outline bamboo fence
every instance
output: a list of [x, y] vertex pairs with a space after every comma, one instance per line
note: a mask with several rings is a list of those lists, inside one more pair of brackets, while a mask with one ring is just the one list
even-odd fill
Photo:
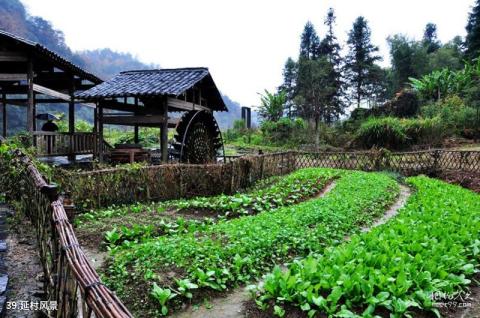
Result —
[[133, 317], [127, 309], [112, 291], [102, 284], [98, 274], [88, 261], [78, 242], [55, 185], [48, 184], [30, 159], [17, 150], [12, 162], [6, 164], [15, 165], [18, 172], [13, 181], [17, 183], [18, 187], [16, 200], [32, 222], [37, 234], [39, 245], [39, 253], [44, 273], [44, 287], [46, 295], [46, 301], [54, 301], [57, 309], [43, 313], [50, 317], [93, 317], [116, 318]]

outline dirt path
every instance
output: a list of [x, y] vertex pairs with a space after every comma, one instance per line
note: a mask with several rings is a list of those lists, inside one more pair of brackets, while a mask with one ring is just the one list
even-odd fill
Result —
[[[243, 287], [234, 290], [224, 297], [211, 299], [208, 303], [197, 306], [191, 306], [182, 311], [172, 315], [174, 318], [240, 318], [245, 317], [244, 304], [250, 300], [249, 292]], [[399, 196], [395, 203], [385, 212], [384, 216], [368, 227], [363, 228], [362, 231], [367, 231], [386, 222], [397, 214], [398, 210], [404, 206], [411, 192], [408, 187], [401, 185], [401, 191]], [[335, 187], [335, 182], [330, 182], [325, 188], [316, 198], [323, 197]]]
[[411, 193], [411, 189], [404, 185], [400, 185], [400, 192], [399, 196], [396, 201], [384, 214], [381, 218], [376, 221], [371, 225], [366, 227], [364, 227], [360, 230], [363, 232], [367, 232], [371, 230], [373, 228], [381, 225], [386, 223], [389, 220], [395, 216], [398, 212], [406, 203]]

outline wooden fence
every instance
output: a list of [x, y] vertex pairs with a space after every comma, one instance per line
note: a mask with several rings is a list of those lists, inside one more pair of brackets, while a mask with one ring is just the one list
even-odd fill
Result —
[[314, 167], [323, 167], [369, 171], [391, 171], [406, 175], [427, 174], [431, 175], [441, 171], [458, 170], [472, 172], [480, 172], [480, 151], [433, 150], [425, 151], [392, 153], [388, 151], [379, 150], [366, 152], [288, 152], [240, 157], [225, 163], [205, 165], [171, 164], [133, 168], [119, 168], [82, 172], [58, 172], [54, 179], [62, 185], [62, 189], [67, 192], [81, 209], [104, 207], [113, 204], [153, 200], [165, 200], [214, 195], [222, 193], [229, 194], [251, 185], [258, 180], [274, 176], [286, 174], [301, 168]]
[[33, 133], [33, 144], [36, 150], [37, 156], [64, 156], [73, 155], [96, 154], [98, 153], [98, 138], [97, 134], [88, 132], [63, 133], [57, 132], [37, 132], [39, 131]]
[[[107, 287], [103, 285], [97, 273], [89, 263], [79, 244], [66, 214], [62, 201], [58, 195], [56, 186], [48, 184], [32, 161], [17, 150], [9, 160], [0, 157], [0, 172], [3, 180], [0, 185], [10, 198], [16, 201], [32, 222], [37, 234], [39, 245], [39, 252], [44, 273], [44, 286], [47, 297], [46, 301], [54, 301], [57, 305], [57, 310], [46, 312], [49, 317], [104, 317], [114, 318], [133, 317], [127, 309], [116, 296]], [[15, 185], [14, 190], [11, 185]]]

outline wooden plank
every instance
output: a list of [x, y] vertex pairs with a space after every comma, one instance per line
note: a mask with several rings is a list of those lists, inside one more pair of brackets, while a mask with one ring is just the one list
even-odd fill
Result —
[[27, 80], [27, 74], [19, 73], [0, 73], [0, 81], [18, 81]]
[[28, 61], [28, 57], [22, 52], [4, 51], [0, 51], [0, 62], [26, 62]]
[[150, 115], [152, 116], [144, 115], [110, 115], [104, 114], [103, 121], [104, 124], [123, 125], [134, 125], [136, 124], [141, 126], [143, 124], [155, 124], [160, 125], [165, 122], [165, 117], [162, 115]]
[[2, 94], [2, 115], [3, 113], [2, 119], [3, 123], [2, 130], [2, 135], [5, 139], [7, 136], [7, 109], [6, 98], [5, 94]]
[[104, 115], [103, 111], [103, 107], [100, 105], [98, 105], [98, 132], [99, 136], [98, 141], [98, 150], [99, 160], [102, 164], [104, 158], [103, 157], [103, 150], [104, 136], [103, 115]]
[[28, 88], [27, 93], [28, 98], [27, 105], [27, 131], [29, 132], [33, 132], [34, 130], [34, 101], [33, 80], [34, 74], [33, 65], [33, 61], [30, 59], [28, 63], [27, 80], [27, 84]]
[[[75, 95], [74, 77], [72, 76], [70, 80], [71, 84], [69, 91], [69, 95], [68, 120], [68, 127], [69, 133], [73, 135], [75, 131], [75, 102], [74, 93]], [[72, 137], [70, 140], [70, 150], [72, 153], [67, 157], [71, 161], [75, 161], [75, 149], [76, 143], [75, 141]]]
[[[36, 92], [45, 95], [59, 99], [67, 102], [71, 102], [71, 98], [70, 95], [59, 92], [37, 84], [33, 84], [33, 87]], [[76, 103], [86, 107], [95, 108], [96, 106], [95, 104], [91, 103], [79, 103], [77, 99], [75, 102]]]
[[168, 107], [168, 108], [172, 109], [191, 110], [203, 110], [211, 112], [212, 111], [210, 108], [196, 104], [191, 102], [187, 102], [176, 98], [168, 97], [167, 101]]
[[134, 105], [121, 103], [115, 100], [103, 100], [98, 103], [103, 107], [103, 108], [117, 110], [131, 112], [142, 112], [145, 108], [141, 106], [136, 106]]
[[162, 160], [163, 164], [168, 162], [168, 100], [163, 98], [162, 99], [162, 108], [163, 114], [166, 120], [162, 123], [161, 128], [161, 144]]

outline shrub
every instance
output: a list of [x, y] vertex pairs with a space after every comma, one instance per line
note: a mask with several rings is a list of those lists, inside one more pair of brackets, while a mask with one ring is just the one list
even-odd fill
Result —
[[369, 148], [376, 146], [377, 147], [382, 147], [390, 149], [396, 149], [404, 147], [407, 143], [408, 138], [405, 129], [401, 124], [399, 119], [391, 117], [386, 117], [384, 118], [370, 118], [360, 126], [357, 132], [357, 141], [363, 146]]
[[463, 100], [459, 96], [453, 95], [455, 96], [448, 97], [435, 103], [433, 103], [423, 106], [421, 110], [422, 115], [428, 118], [438, 117], [448, 134], [459, 134], [466, 130], [475, 129], [477, 126], [477, 111], [475, 108], [466, 106]]
[[437, 117], [424, 119], [420, 118], [416, 119], [401, 119], [393, 117], [385, 117], [383, 118], [371, 118], [364, 122], [357, 131], [356, 142], [362, 146], [369, 148], [374, 147], [381, 147], [391, 149], [400, 149], [417, 144], [435, 144], [441, 141], [443, 134], [443, 126], [441, 120]]
[[280, 146], [281, 145], [298, 145], [298, 143], [303, 143], [308, 135], [307, 130], [307, 126], [304, 120], [299, 118], [295, 119], [286, 118], [282, 118], [276, 122], [270, 121], [266, 121], [262, 122], [261, 126], [261, 130], [264, 138], [267, 143]]
[[414, 116], [417, 112], [419, 108], [419, 102], [416, 94], [413, 90], [409, 90], [403, 89], [405, 90], [400, 91], [393, 100], [385, 105], [385, 110], [387, 114], [392, 116], [405, 118], [406, 117], [410, 117]]
[[421, 144], [425, 144], [434, 145], [440, 142], [443, 136], [443, 126], [441, 121], [439, 117], [435, 117], [431, 118], [422, 119], [424, 118], [406, 120], [402, 120], [401, 123], [404, 127], [408, 140], [409, 145]]

